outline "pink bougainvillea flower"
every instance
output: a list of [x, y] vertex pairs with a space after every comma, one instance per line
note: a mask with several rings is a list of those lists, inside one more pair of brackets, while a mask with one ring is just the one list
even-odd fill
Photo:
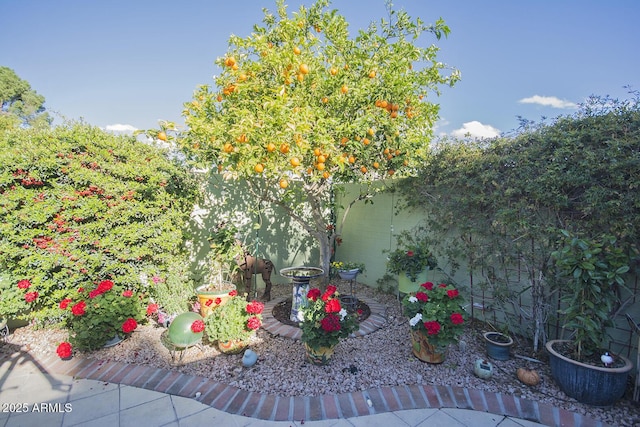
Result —
[[128, 318], [122, 325], [122, 331], [126, 334], [130, 333], [131, 332], [136, 329], [138, 325], [137, 324], [136, 320], [132, 318]]
[[27, 279], [23, 279], [17, 282], [17, 287], [20, 289], [27, 289], [31, 286], [31, 282]]
[[24, 298], [27, 303], [29, 303], [33, 302], [37, 299], [39, 295], [38, 292], [34, 291], [33, 292], [29, 292], [25, 294]]
[[58, 345], [56, 352], [61, 359], [67, 359], [71, 357], [72, 355], [72, 347], [70, 343], [68, 342], [63, 342]]
[[191, 331], [195, 333], [200, 333], [205, 330], [205, 325], [203, 321], [203, 320], [198, 319], [193, 322], [191, 326]]

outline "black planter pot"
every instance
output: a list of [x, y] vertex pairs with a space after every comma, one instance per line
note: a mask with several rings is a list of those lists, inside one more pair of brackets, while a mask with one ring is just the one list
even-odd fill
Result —
[[552, 340], [547, 342], [546, 346], [550, 359], [550, 364], [553, 378], [564, 393], [582, 403], [594, 406], [610, 406], [623, 397], [627, 386], [628, 377], [633, 365], [630, 360], [620, 355], [615, 356], [625, 362], [625, 366], [618, 368], [609, 368], [589, 365], [567, 358], [553, 349], [554, 343], [567, 342], [560, 340]]
[[510, 356], [510, 349], [513, 344], [512, 338], [504, 334], [497, 332], [485, 332], [483, 336], [485, 340], [487, 354], [490, 358], [501, 361], [509, 360]]

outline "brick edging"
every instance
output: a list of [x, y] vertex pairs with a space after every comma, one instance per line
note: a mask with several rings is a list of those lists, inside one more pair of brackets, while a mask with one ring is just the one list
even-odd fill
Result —
[[[203, 377], [184, 374], [176, 371], [147, 366], [88, 359], [77, 356], [70, 360], [63, 361], [53, 354], [44, 358], [35, 360], [42, 372], [58, 374], [110, 383], [122, 384], [193, 399], [219, 410], [232, 414], [272, 421], [312, 421], [345, 418], [405, 410], [452, 408], [467, 409], [523, 419], [549, 426], [578, 427], [608, 427], [604, 423], [567, 410], [509, 395], [459, 387], [421, 384], [381, 387], [362, 391], [333, 395], [288, 397], [247, 391]], [[14, 355], [0, 355], [0, 361], [10, 360]], [[196, 392], [200, 392], [199, 398], [195, 399]]]

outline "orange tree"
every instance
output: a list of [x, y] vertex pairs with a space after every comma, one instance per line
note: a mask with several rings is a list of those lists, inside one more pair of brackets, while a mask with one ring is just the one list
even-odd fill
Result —
[[[421, 165], [427, 153], [434, 123], [438, 116], [438, 106], [428, 100], [428, 96], [438, 95], [441, 85], [452, 85], [459, 79], [459, 73], [435, 59], [439, 49], [434, 45], [419, 47], [417, 38], [426, 32], [438, 39], [450, 32], [442, 19], [430, 26], [388, 6], [389, 17], [351, 36], [345, 18], [329, 8], [329, 0], [320, 0], [289, 15], [282, 0], [278, 0], [276, 15], [266, 10], [262, 25], [255, 25], [252, 34], [245, 38], [230, 36], [228, 53], [215, 61], [222, 71], [215, 79], [215, 85], [203, 85], [196, 90], [192, 101], [185, 104], [184, 114], [187, 131], [175, 138], [189, 158], [213, 167], [230, 179], [243, 178], [261, 199], [280, 206], [319, 242], [321, 267], [328, 271], [332, 247], [337, 234], [331, 216], [334, 211], [332, 192], [342, 184], [352, 182], [364, 183], [359, 200], [367, 199], [373, 190], [373, 181], [405, 176]], [[341, 230], [342, 219], [337, 226]]]

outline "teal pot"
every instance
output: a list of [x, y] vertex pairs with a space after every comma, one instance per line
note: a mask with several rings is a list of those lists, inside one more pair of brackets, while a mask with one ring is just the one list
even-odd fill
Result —
[[415, 281], [413, 281], [403, 272], [398, 273], [398, 288], [400, 293], [408, 294], [413, 293], [418, 291], [421, 284], [427, 282], [427, 270], [423, 270], [422, 272], [418, 274]]
[[590, 405], [603, 407], [610, 406], [622, 398], [626, 390], [629, 374], [633, 367], [631, 361], [623, 356], [617, 354], [615, 357], [624, 361], [625, 366], [617, 368], [607, 368], [603, 366], [595, 366], [579, 362], [566, 357], [554, 350], [553, 345], [565, 341], [559, 340], [551, 340], [546, 343], [546, 349], [549, 355], [552, 376], [562, 391], [579, 402]]
[[501, 361], [507, 361], [510, 357], [510, 349], [513, 344], [512, 338], [507, 335], [497, 332], [485, 332], [483, 336], [485, 340], [486, 350], [488, 356], [493, 359]]

